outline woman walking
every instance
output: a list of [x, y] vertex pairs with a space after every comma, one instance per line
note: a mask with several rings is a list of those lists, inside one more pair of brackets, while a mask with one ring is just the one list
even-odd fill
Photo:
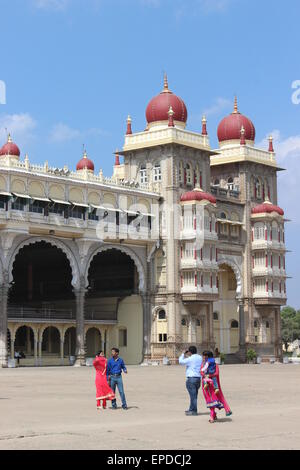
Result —
[[104, 353], [101, 351], [99, 351], [96, 356], [95, 360], [93, 361], [93, 365], [96, 371], [96, 378], [95, 380], [96, 390], [97, 410], [106, 409], [106, 400], [111, 400], [115, 399], [115, 394], [109, 386], [107, 380], [106, 374], [107, 366], [107, 360], [104, 356]]
[[[205, 374], [202, 370], [204, 366], [208, 359], [213, 357], [213, 354], [209, 351], [203, 351], [203, 362], [201, 367], [202, 383], [202, 389], [203, 393], [207, 406], [210, 410], [210, 418], [209, 422], [214, 423], [217, 419], [216, 410], [220, 410], [224, 408], [227, 417], [233, 414], [223, 394], [220, 383], [219, 374], [219, 367], [216, 363], [214, 373], [207, 376]], [[216, 384], [219, 386], [216, 388]]]

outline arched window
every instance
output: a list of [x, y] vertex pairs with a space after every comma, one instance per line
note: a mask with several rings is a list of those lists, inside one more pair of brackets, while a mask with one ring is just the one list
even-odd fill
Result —
[[258, 199], [262, 199], [263, 193], [263, 187], [262, 182], [260, 178], [256, 178], [256, 198]]
[[213, 315], [213, 319], [216, 321], [220, 320], [219, 319], [218, 312], [214, 312]]
[[140, 182], [141, 184], [146, 183], [148, 182], [146, 166], [144, 165], [142, 165], [140, 169]]
[[199, 327], [201, 326], [201, 321], [198, 317], [196, 320], [196, 326]]
[[192, 172], [191, 168], [189, 164], [187, 164], [186, 167], [186, 183], [188, 184], [192, 184]]
[[154, 182], [160, 182], [161, 180], [161, 167], [159, 163], [155, 164], [155, 165], [153, 169], [153, 178]]
[[188, 325], [187, 324], [186, 319], [183, 318], [181, 321], [181, 325], [184, 326]]
[[239, 325], [238, 321], [234, 320], [231, 322], [231, 327], [232, 329], [236, 329], [240, 326]]
[[266, 321], [266, 328], [270, 328], [270, 325], [269, 321]]
[[228, 190], [233, 190], [234, 188], [234, 182], [232, 177], [229, 177], [227, 182], [227, 186]]
[[254, 328], [257, 328], [258, 327], [258, 323], [255, 319], [254, 324]]
[[160, 310], [158, 314], [158, 319], [161, 320], [166, 320], [166, 314], [164, 310]]
[[222, 219], [227, 219], [227, 216], [225, 212], [221, 212], [220, 217]]

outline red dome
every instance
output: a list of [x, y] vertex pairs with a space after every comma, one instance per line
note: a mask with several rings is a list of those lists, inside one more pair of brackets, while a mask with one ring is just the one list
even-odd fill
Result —
[[216, 198], [212, 195], [203, 191], [198, 189], [193, 189], [195, 190], [187, 192], [183, 194], [182, 195], [180, 201], [183, 202], [199, 201], [206, 200], [213, 204], [217, 203], [216, 202]]
[[223, 119], [220, 123], [217, 130], [218, 138], [219, 142], [234, 140], [240, 140], [241, 136], [241, 128], [244, 127], [245, 131], [245, 140], [255, 141], [255, 128], [251, 120], [245, 116], [238, 112], [237, 103], [235, 99], [234, 111], [228, 116]]
[[159, 121], [168, 121], [168, 112], [171, 106], [174, 112], [173, 119], [176, 121], [180, 121], [186, 123], [187, 119], [187, 109], [185, 104], [182, 99], [177, 96], [170, 91], [168, 87], [167, 77], [165, 75], [164, 86], [164, 90], [158, 95], [151, 100], [148, 105], [146, 111], [146, 118], [148, 123]]
[[91, 160], [87, 158], [87, 155], [85, 151], [83, 158], [82, 158], [78, 163], [76, 167], [76, 171], [86, 169], [92, 171], [94, 171], [94, 164]]
[[0, 149], [0, 156], [4, 156], [9, 155], [16, 156], [20, 157], [20, 150], [16, 144], [12, 142], [10, 135], [9, 134], [7, 143]]
[[276, 212], [280, 215], [283, 216], [284, 214], [284, 210], [279, 207], [269, 202], [265, 202], [265, 203], [258, 205], [252, 209], [252, 214], [269, 213]]

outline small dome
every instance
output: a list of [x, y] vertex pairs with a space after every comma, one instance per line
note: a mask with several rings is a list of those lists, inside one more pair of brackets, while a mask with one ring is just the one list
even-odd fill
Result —
[[182, 195], [180, 201], [183, 202], [201, 201], [204, 200], [208, 201], [213, 204], [216, 204], [216, 198], [212, 195], [209, 193], [204, 192], [203, 190], [196, 188], [192, 191], [187, 192], [183, 194]]
[[245, 132], [244, 136], [246, 141], [255, 141], [255, 128], [251, 120], [245, 116], [238, 112], [237, 101], [235, 98], [234, 110], [231, 114], [223, 119], [220, 123], [218, 127], [217, 133], [219, 142], [223, 142], [233, 140], [241, 140], [241, 130], [243, 126]]
[[9, 133], [7, 142], [0, 150], [0, 156], [6, 156], [8, 155], [13, 156], [20, 157], [20, 150], [18, 146], [12, 141], [10, 134]]
[[256, 206], [252, 209], [252, 214], [269, 213], [275, 212], [282, 216], [284, 215], [284, 211], [278, 206], [274, 205], [269, 201], [265, 201], [264, 203]]
[[185, 104], [182, 99], [171, 92], [168, 87], [168, 82], [165, 74], [164, 85], [164, 89], [160, 94], [155, 97], [151, 99], [146, 109], [146, 117], [148, 124], [155, 122], [162, 121], [168, 121], [168, 113], [171, 106], [174, 113], [173, 117], [174, 121], [186, 123], [187, 119], [187, 109]]
[[85, 151], [83, 157], [78, 163], [76, 167], [76, 170], [79, 171], [85, 169], [89, 170], [90, 171], [94, 171], [94, 163], [87, 157], [87, 153]]

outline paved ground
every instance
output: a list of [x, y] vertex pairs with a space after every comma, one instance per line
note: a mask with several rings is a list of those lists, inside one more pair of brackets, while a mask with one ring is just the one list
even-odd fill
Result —
[[94, 383], [94, 372], [92, 368], [40, 368], [0, 369], [0, 449], [190, 449], [216, 448], [221, 449], [300, 449], [300, 365], [243, 365], [221, 366], [221, 381], [225, 395], [233, 411], [232, 419], [226, 418], [224, 411], [219, 412], [219, 421], [213, 425], [208, 423], [209, 418], [201, 393], [199, 401], [199, 417], [185, 417], [184, 412], [188, 404], [184, 378], [184, 369], [178, 366], [164, 367], [146, 367], [132, 366], [124, 379], [129, 411], [115, 410], [96, 411]]

